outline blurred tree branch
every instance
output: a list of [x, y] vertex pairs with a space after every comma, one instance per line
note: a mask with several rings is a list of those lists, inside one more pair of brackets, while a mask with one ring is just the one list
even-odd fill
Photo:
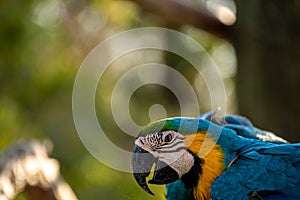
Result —
[[206, 8], [201, 2], [197, 1], [189, 1], [167, 0], [162, 1], [152, 0], [132, 0], [142, 7], [145, 10], [153, 13], [161, 17], [166, 21], [178, 25], [191, 25], [198, 28], [220, 37], [224, 39], [229, 39], [229, 32], [230, 26], [226, 25], [219, 20], [213, 13], [206, 9]]
[[0, 200], [7, 200], [15, 198], [18, 193], [24, 190], [29, 199], [36, 200], [78, 200], [70, 187], [62, 178], [59, 171], [59, 164], [57, 160], [47, 157], [52, 148], [52, 144], [48, 141], [42, 142], [31, 140], [33, 141], [26, 141], [13, 145], [4, 151], [0, 157]]

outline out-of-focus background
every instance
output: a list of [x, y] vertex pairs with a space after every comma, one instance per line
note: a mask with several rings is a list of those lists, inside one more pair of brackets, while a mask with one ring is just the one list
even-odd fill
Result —
[[[272, 131], [292, 142], [300, 141], [299, 115], [300, 107], [300, 2], [296, 0], [233, 1], [227, 0], [192, 0], [179, 2], [174, 0], [158, 1], [143, 0], [123, 1], [101, 0], [97, 1], [83, 0], [9, 0], [0, 2], [0, 148], [1, 152], [10, 144], [25, 138], [49, 139], [55, 145], [52, 156], [60, 162], [62, 175], [72, 188], [79, 199], [154, 199], [139, 188], [130, 174], [111, 169], [92, 157], [84, 147], [77, 134], [72, 115], [72, 89], [76, 74], [83, 60], [96, 45], [113, 34], [138, 27], [153, 26], [163, 27], [179, 31], [190, 36], [204, 47], [219, 68], [225, 86], [227, 97], [226, 111], [230, 114], [237, 113], [248, 116], [258, 127]], [[146, 54], [133, 53], [129, 59], [121, 58], [108, 69], [96, 96], [97, 112], [106, 133], [112, 133], [111, 140], [128, 151], [133, 147], [134, 138], [123, 133], [114, 122], [110, 108], [111, 93], [115, 83], [126, 70], [135, 63], [134, 59], [143, 57], [143, 63], [157, 61], [173, 67], [186, 77], [198, 94], [199, 105], [202, 112], [208, 111], [211, 105], [210, 98], [204, 80], [194, 77], [195, 69], [183, 59], [170, 53], [149, 50]], [[166, 88], [151, 84], [138, 89], [131, 98], [130, 107], [132, 117], [141, 127], [149, 122], [148, 110], [152, 104], [163, 104], [168, 116], [180, 115], [180, 110], [176, 96]], [[164, 188], [159, 186], [152, 186], [158, 193], [155, 199], [164, 199]], [[16, 199], [26, 199], [22, 193]], [[208, 67], [203, 59], [202, 68]], [[177, 82], [166, 75], [170, 82]]]

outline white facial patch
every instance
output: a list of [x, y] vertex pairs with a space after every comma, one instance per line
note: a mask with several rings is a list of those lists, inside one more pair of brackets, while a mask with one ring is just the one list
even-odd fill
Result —
[[178, 173], [180, 179], [184, 174], [188, 173], [193, 166], [194, 164], [194, 156], [185, 149], [179, 150], [181, 151], [170, 153], [161, 153], [160, 158], [160, 160], [164, 162], [171, 167]]
[[189, 172], [189, 170], [193, 167], [194, 163], [194, 158], [192, 154], [188, 152], [186, 147], [184, 143], [184, 136], [177, 132], [170, 130], [168, 131], [160, 132], [148, 135], [144, 137], [139, 137], [135, 142], [136, 145], [142, 148], [152, 154], [156, 158], [163, 162], [174, 169], [178, 174], [180, 178], [185, 174]]

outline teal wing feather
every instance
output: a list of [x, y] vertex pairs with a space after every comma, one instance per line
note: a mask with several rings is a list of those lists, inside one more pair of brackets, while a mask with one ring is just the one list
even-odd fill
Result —
[[245, 117], [237, 115], [231, 115], [223, 117], [222, 121], [224, 122], [224, 127], [234, 130], [239, 135], [248, 138], [256, 139], [268, 142], [280, 144], [288, 143], [287, 141], [271, 132], [263, 130], [260, 129], [253, 126], [250, 120], [249, 120]]
[[287, 141], [280, 137], [269, 131], [262, 130], [258, 128], [253, 126], [252, 122], [247, 118], [243, 116], [237, 115], [229, 115], [222, 118], [216, 118], [215, 115], [218, 111], [211, 111], [203, 114], [198, 117], [200, 119], [208, 120], [214, 123], [225, 127], [233, 130], [239, 135], [243, 137], [248, 138], [256, 139], [268, 142], [280, 144], [288, 143]]
[[213, 200], [230, 199], [248, 199], [250, 194], [254, 192], [264, 194], [263, 192], [270, 191], [260, 199], [289, 199], [293, 200], [300, 199], [300, 144], [286, 144], [284, 145], [277, 145], [264, 147], [261, 145], [254, 151], [252, 151], [239, 155], [237, 160], [233, 163], [231, 167], [226, 170], [221, 176], [216, 179], [211, 188], [211, 195]]

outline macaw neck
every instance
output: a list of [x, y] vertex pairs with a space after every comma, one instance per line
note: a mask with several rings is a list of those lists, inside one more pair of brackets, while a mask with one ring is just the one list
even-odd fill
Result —
[[210, 199], [210, 188], [215, 179], [224, 171], [226, 167], [225, 156], [226, 156], [221, 146], [216, 142], [215, 138], [210, 136], [208, 132], [199, 132], [195, 134], [186, 135], [185, 143], [189, 150], [195, 155], [202, 159], [204, 162], [201, 163], [201, 173], [199, 177], [198, 183], [193, 192], [195, 199], [199, 200], [206, 199]]
[[[201, 172], [198, 184], [194, 189], [193, 194], [194, 192], [195, 199], [199, 200], [204, 199], [210, 199], [210, 187], [217, 177], [221, 175], [225, 169], [231, 166], [231, 165], [239, 155], [247, 154], [252, 149], [257, 149], [258, 146], [266, 146], [266, 144], [260, 141], [246, 138], [238, 136], [235, 132], [229, 129], [224, 128], [220, 129], [212, 126], [212, 130], [200, 131], [194, 134], [189, 134], [185, 135], [185, 144], [188, 149], [204, 161], [201, 165]], [[273, 144], [269, 144], [272, 146]]]

